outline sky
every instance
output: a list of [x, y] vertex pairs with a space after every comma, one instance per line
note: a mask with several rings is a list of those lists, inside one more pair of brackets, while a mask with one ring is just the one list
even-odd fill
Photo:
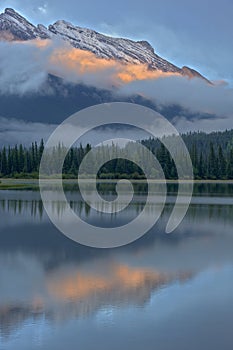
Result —
[[82, 1], [72, 0], [66, 1], [48, 0], [0, 0], [0, 8], [1, 12], [7, 7], [12, 7], [24, 15], [35, 24], [40, 23], [47, 25], [59, 19], [65, 19], [77, 25], [88, 27], [109, 35], [128, 37], [137, 40], [146, 40], [150, 42], [158, 54], [179, 66], [187, 65], [196, 69], [212, 80], [225, 80], [233, 84], [233, 72], [232, 68], [233, 48], [232, 42], [233, 32], [232, 22], [233, 6], [232, 0], [213, 1], [207, 0], [197, 0], [193, 1], [185, 0], [158, 0], [154, 1], [148, 0], [119, 0], [115, 2], [107, 0], [97, 0]]

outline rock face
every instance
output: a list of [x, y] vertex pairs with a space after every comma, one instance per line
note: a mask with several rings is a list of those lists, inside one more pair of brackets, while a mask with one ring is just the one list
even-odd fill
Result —
[[154, 53], [152, 46], [147, 41], [134, 41], [127, 39], [119, 38], [115, 38], [104, 35], [92, 30], [75, 26], [65, 21], [58, 21], [49, 26], [49, 31], [55, 35], [67, 41], [76, 48], [87, 50], [102, 58], [119, 60], [124, 63], [137, 64], [147, 64], [150, 69], [156, 70], [160, 70], [164, 72], [175, 72], [180, 73], [181, 71], [179, 68], [163, 59]]
[[38, 38], [45, 39], [50, 37], [45, 32], [40, 29], [40, 26], [36, 27], [28, 21], [22, 16], [12, 9], [7, 8], [4, 13], [0, 14], [0, 38], [4, 40], [10, 40], [8, 41], [18, 40], [22, 41], [35, 39]]
[[164, 72], [176, 73], [193, 78], [193, 77], [205, 79], [207, 81], [201, 74], [188, 67], [179, 68], [156, 54], [152, 46], [146, 41], [135, 41], [127, 39], [110, 37], [89, 29], [76, 26], [63, 20], [60, 20], [51, 25], [47, 28], [40, 24], [36, 27], [14, 10], [7, 8], [4, 13], [0, 14], [0, 40], [12, 41], [19, 40], [21, 41], [37, 39], [52, 39], [58, 37], [63, 40], [70, 43], [74, 47], [82, 50], [86, 50], [92, 52], [98, 57], [119, 61], [125, 64], [146, 64], [149, 70], [158, 70]]

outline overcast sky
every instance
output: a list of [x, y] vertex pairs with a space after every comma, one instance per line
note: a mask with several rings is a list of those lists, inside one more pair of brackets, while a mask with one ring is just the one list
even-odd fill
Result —
[[154, 47], [156, 52], [179, 66], [186, 65], [193, 67], [212, 80], [219, 80], [224, 79], [233, 83], [233, 71], [232, 67], [233, 51], [232, 41], [233, 37], [233, 0], [197, 0], [193, 1], [185, 0], [127, 0], [110, 1], [106, 0], [95, 0], [83, 1], [71, 0], [67, 1], [59, 0], [0, 0], [0, 7], [1, 13], [5, 7], [12, 7], [23, 14], [35, 24], [42, 23], [47, 25], [59, 19], [65, 19], [81, 26], [85, 26], [110, 35], [123, 36], [138, 40], [144, 39], [149, 41]]

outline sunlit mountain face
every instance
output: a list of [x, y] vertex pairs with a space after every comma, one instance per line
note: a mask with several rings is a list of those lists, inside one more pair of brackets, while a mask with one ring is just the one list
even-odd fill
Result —
[[[210, 87], [210, 82], [196, 71], [188, 67], [180, 68], [157, 55], [153, 47], [146, 41], [137, 41], [107, 36], [90, 29], [78, 27], [64, 20], [60, 20], [47, 27], [40, 25], [34, 26], [28, 20], [12, 9], [8, 8], [0, 16], [0, 43], [1, 47], [0, 66], [3, 73], [0, 79], [0, 91], [1, 117], [23, 119], [27, 121], [53, 123], [59, 123], [71, 114], [86, 107], [104, 102], [123, 101], [138, 103], [155, 109], [171, 120], [184, 116], [189, 119], [214, 118], [216, 114], [212, 111], [192, 111], [174, 100], [163, 103], [146, 92], [143, 86], [130, 86], [135, 83], [144, 83], [173, 79], [188, 81], [194, 79], [205, 85]], [[161, 88], [156, 87], [154, 97]]]
[[[144, 79], [158, 77], [164, 73], [186, 75], [190, 77], [199, 77], [204, 79], [199, 73], [187, 67], [179, 68], [155, 54], [154, 50], [150, 44], [145, 41], [134, 41], [127, 39], [109, 37], [90, 29], [78, 27], [64, 20], [60, 20], [51, 25], [47, 28], [42, 25], [34, 26], [17, 12], [12, 9], [8, 8], [0, 16], [0, 35], [2, 40], [11, 41], [26, 41], [36, 39], [42, 39], [36, 41], [35, 45], [42, 48], [49, 44], [48, 40], [54, 40], [61, 39], [69, 44], [77, 50], [68, 47], [62, 51], [55, 52], [53, 58], [55, 65], [57, 60], [70, 67], [76, 64], [80, 64], [82, 70], [93, 72], [104, 69], [114, 69], [123, 70], [119, 74], [119, 78], [126, 82], [135, 79]], [[125, 66], [120, 66], [120, 63], [125, 64]], [[47, 39], [47, 42], [42, 40]]]

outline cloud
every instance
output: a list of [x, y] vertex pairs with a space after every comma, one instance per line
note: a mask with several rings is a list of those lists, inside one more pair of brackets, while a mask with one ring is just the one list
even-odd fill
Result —
[[93, 53], [75, 48], [61, 40], [35, 40], [24, 42], [0, 42], [0, 94], [17, 94], [21, 96], [28, 94], [45, 92], [50, 95], [53, 91], [47, 85], [47, 78], [50, 73], [62, 78], [66, 81], [74, 83], [82, 83], [99, 88], [111, 89], [114, 85], [114, 91], [118, 93], [117, 98], [122, 95], [129, 97], [136, 94], [141, 95], [150, 100], [160, 107], [170, 105], [181, 105], [185, 110], [195, 113], [203, 113], [211, 115], [216, 115], [216, 119], [202, 119], [198, 118], [194, 121], [187, 121], [184, 115], [179, 115], [174, 121], [181, 129], [210, 130], [233, 128], [233, 90], [221, 81], [212, 86], [200, 79], [190, 79], [174, 74], [148, 70], [147, 65], [126, 65], [116, 61], [96, 57]]
[[16, 144], [22, 143], [23, 145], [27, 146], [36, 141], [38, 142], [42, 139], [47, 140], [50, 135], [55, 129], [56, 125], [50, 124], [36, 123], [30, 122], [26, 122], [22, 120], [3, 118], [5, 117], [0, 117], [0, 147], [4, 145], [5, 146], [9, 145], [13, 146]]
[[[0, 117], [0, 148], [3, 146], [13, 146], [21, 143], [26, 146], [32, 145], [30, 144], [36, 141], [39, 143], [42, 138], [46, 142], [52, 133], [58, 125], [54, 124], [43, 123], [35, 122], [30, 122], [13, 118]], [[97, 145], [102, 143], [103, 141], [113, 139], [132, 138], [141, 139], [149, 137], [147, 133], [139, 129], [127, 127], [127, 128], [119, 128], [108, 126], [106, 126], [91, 130], [86, 133], [86, 129], [80, 130], [83, 135], [77, 142], [76, 145], [82, 144], [85, 145], [91, 141], [92, 141], [92, 145]], [[67, 126], [67, 130], [64, 133], [64, 143], [68, 143], [70, 139], [69, 133], [73, 131], [73, 127], [71, 125], [72, 131]]]
[[224, 131], [228, 129], [233, 129], [233, 117], [225, 117], [223, 118], [217, 117], [214, 119], [198, 119], [195, 121], [188, 120], [186, 117], [180, 117], [173, 121], [173, 122], [179, 132], [184, 133], [192, 131], [202, 131], [208, 133], [215, 131]]
[[4, 42], [0, 42], [0, 92], [3, 94], [18, 94], [22, 95], [26, 93], [32, 93], [38, 91], [46, 80], [47, 76], [46, 62], [46, 58], [48, 55], [48, 47], [38, 49], [35, 44], [30, 42], [26, 43], [16, 42], [12, 43]]
[[[172, 77], [160, 78], [155, 80], [137, 81], [132, 82], [121, 87], [119, 93], [126, 95], [139, 94], [153, 101], [158, 105], [162, 106], [171, 105], [180, 105], [185, 109], [193, 113], [203, 113], [211, 115], [216, 115], [216, 126], [218, 118], [218, 128], [222, 122], [223, 127], [233, 128], [233, 89], [229, 88], [226, 84], [220, 83], [211, 86], [201, 79], [189, 79], [179, 76], [170, 76]], [[208, 124], [214, 126], [215, 120], [211, 119], [210, 121], [206, 120], [204, 125]], [[193, 123], [197, 124], [198, 118]]]
[[[124, 64], [112, 59], [106, 59], [98, 57], [93, 53], [91, 52], [71, 47], [68, 43], [60, 42], [58, 46], [54, 46], [51, 54], [48, 58], [48, 71], [63, 78], [63, 79], [77, 83], [83, 82], [88, 85], [93, 85], [103, 88], [110, 88], [113, 86], [118, 87], [127, 83], [137, 80], [156, 79], [160, 77], [176, 76], [176, 73], [164, 72], [157, 70], [155, 71], [149, 70], [147, 64], [134, 65], [136, 64]], [[37, 41], [40, 46], [41, 42]]]
[[47, 14], [47, 4], [42, 4], [44, 5], [38, 6], [37, 10], [38, 8], [38, 12], [39, 11], [43, 14], [45, 14], [43, 15]]
[[29, 93], [38, 92], [43, 89], [49, 73], [53, 74], [62, 78], [67, 81], [75, 83], [81, 83], [102, 88], [110, 88], [113, 86], [118, 86], [135, 80], [156, 79], [162, 76], [176, 75], [173, 73], [166, 73], [159, 71], [149, 71], [146, 65], [135, 65], [131, 64], [125, 65], [112, 59], [98, 58], [91, 52], [74, 48], [67, 43], [61, 40], [34, 40], [25, 42], [0, 42], [0, 92], [3, 94], [16, 94], [23, 95]]

